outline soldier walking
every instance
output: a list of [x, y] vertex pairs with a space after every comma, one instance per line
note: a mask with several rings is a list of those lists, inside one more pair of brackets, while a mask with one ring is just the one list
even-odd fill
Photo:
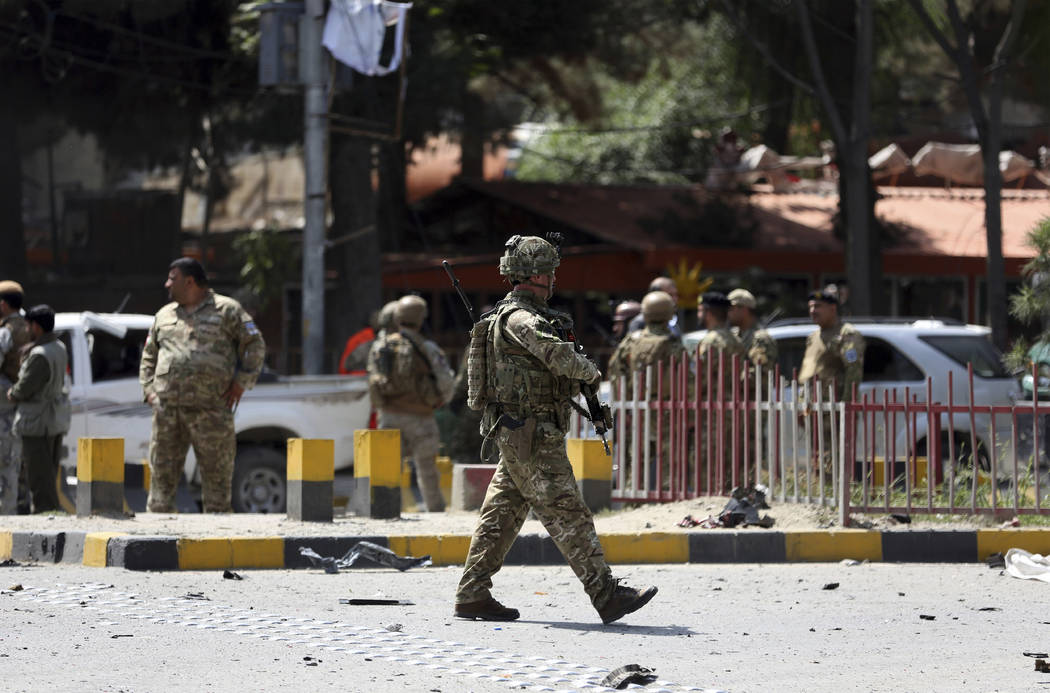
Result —
[[236, 300], [211, 291], [203, 266], [196, 259], [185, 257], [172, 261], [165, 286], [172, 301], [157, 312], [142, 353], [139, 376], [145, 399], [154, 410], [149, 454], [152, 479], [147, 504], [149, 512], [176, 512], [175, 495], [191, 443], [201, 471], [203, 512], [220, 513], [232, 512], [231, 491], [236, 445], [233, 413], [244, 391], [253, 387], [262, 368], [265, 355], [265, 343], [252, 318]]
[[18, 378], [22, 348], [32, 340], [28, 324], [20, 311], [23, 304], [23, 289], [16, 281], [0, 281], [0, 436], [0, 515], [17, 514], [19, 480], [22, 454], [21, 437], [13, 430], [17, 406], [6, 397], [8, 391]]
[[396, 310], [397, 330], [387, 330], [383, 337], [377, 340], [368, 355], [369, 388], [373, 406], [378, 410], [378, 423], [380, 429], [398, 429], [401, 435], [402, 455], [413, 461], [419, 486], [428, 512], [442, 512], [445, 507], [436, 466], [436, 458], [440, 448], [440, 438], [434, 412], [448, 402], [453, 393], [454, 375], [440, 347], [432, 341], [424, 339], [420, 332], [427, 313], [427, 304], [420, 296], [408, 295], [398, 300]]
[[[505, 622], [519, 618], [519, 610], [506, 607], [491, 596], [492, 576], [498, 572], [530, 509], [540, 520], [575, 573], [604, 623], [610, 623], [644, 606], [657, 592], [656, 586], [640, 590], [623, 585], [613, 577], [595, 530], [592, 516], [583, 501], [566, 454], [565, 438], [570, 418], [569, 399], [578, 392], [580, 383], [598, 383], [601, 375], [595, 365], [574, 349], [571, 318], [547, 307], [554, 290], [555, 271], [561, 260], [555, 247], [539, 237], [511, 236], [498, 269], [514, 288], [473, 331], [469, 361], [471, 389], [468, 399], [473, 407], [483, 408], [482, 430], [487, 439], [494, 439], [500, 455], [497, 469], [489, 485], [456, 595], [455, 617]], [[475, 351], [475, 338], [485, 342]]]

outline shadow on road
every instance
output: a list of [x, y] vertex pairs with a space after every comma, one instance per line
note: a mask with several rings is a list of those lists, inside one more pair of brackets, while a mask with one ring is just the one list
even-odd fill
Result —
[[617, 622], [607, 625], [599, 623], [583, 623], [575, 622], [531, 620], [519, 619], [516, 623], [531, 623], [556, 628], [583, 631], [606, 632], [628, 632], [635, 635], [670, 636], [697, 635], [697, 632], [688, 627], [668, 625], [664, 626], [638, 625]]

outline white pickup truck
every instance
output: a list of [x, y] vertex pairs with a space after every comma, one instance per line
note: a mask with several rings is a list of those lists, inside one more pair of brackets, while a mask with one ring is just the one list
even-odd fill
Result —
[[[234, 417], [237, 440], [237, 453], [233, 482], [233, 507], [236, 512], [284, 512], [286, 499], [286, 440], [290, 438], [334, 439], [336, 471], [353, 467], [353, 431], [368, 427], [371, 409], [365, 376], [276, 376], [264, 372], [255, 387], [243, 396]], [[138, 314], [100, 314], [84, 312], [56, 314], [55, 330], [67, 347], [70, 359], [72, 418], [71, 429], [64, 440], [63, 470], [75, 478], [76, 440], [81, 437], [122, 437], [125, 441], [126, 464], [147, 464], [152, 420], [150, 407], [143, 402], [138, 377], [140, 356], [154, 316]], [[188, 482], [199, 486], [199, 473], [192, 448], [186, 460], [185, 475]]]

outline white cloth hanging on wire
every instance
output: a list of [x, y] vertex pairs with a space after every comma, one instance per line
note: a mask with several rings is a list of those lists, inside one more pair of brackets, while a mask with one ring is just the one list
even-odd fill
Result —
[[[323, 31], [322, 43], [336, 59], [363, 74], [371, 76], [383, 76], [397, 69], [402, 59], [404, 44], [405, 17], [413, 3], [391, 2], [387, 0], [332, 0]], [[393, 53], [387, 65], [380, 65], [380, 59], [387, 27], [393, 27], [395, 33]]]

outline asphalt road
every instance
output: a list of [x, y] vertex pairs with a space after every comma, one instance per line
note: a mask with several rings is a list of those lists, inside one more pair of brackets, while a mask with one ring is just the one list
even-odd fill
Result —
[[[1035, 659], [1023, 654], [1050, 649], [1050, 617], [1044, 608], [1050, 584], [1014, 579], [982, 564], [925, 565], [835, 564], [620, 566], [632, 584], [657, 584], [661, 591], [649, 606], [614, 625], [602, 626], [568, 567], [508, 567], [495, 578], [497, 598], [522, 610], [522, 621], [506, 624], [461, 621], [450, 617], [458, 568], [424, 568], [403, 573], [387, 570], [355, 570], [330, 576], [319, 571], [242, 571], [243, 581], [223, 579], [221, 572], [148, 573], [74, 566], [17, 566], [0, 568], [0, 673], [5, 691], [220, 691], [278, 690], [421, 691], [592, 690], [608, 671], [633, 662], [656, 670], [659, 680], [643, 690], [805, 691], [811, 693], [854, 691], [1050, 691], [1050, 675], [1035, 672]], [[339, 599], [377, 596], [414, 602], [410, 605], [360, 606], [339, 604]]]

